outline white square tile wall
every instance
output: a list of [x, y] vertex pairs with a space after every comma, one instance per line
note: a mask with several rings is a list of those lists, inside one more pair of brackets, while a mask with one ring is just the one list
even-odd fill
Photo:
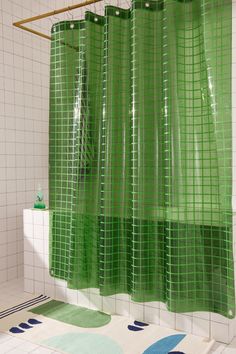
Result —
[[[52, 8], [48, 5], [55, 6], [54, 1], [14, 0], [0, 0], [0, 283], [23, 275], [23, 233], [22, 214], [23, 208], [32, 206], [35, 196], [35, 192], [39, 182], [42, 186], [47, 198], [48, 180], [48, 128], [49, 88], [49, 54], [50, 42], [18, 29], [12, 25], [14, 21], [37, 14], [42, 11], [48, 11]], [[45, 29], [45, 24], [40, 24], [41, 31]]]

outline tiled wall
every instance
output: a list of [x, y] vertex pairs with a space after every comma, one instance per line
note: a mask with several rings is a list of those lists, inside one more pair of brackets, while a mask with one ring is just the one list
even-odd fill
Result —
[[24, 17], [32, 16], [40, 11], [48, 11], [47, 1], [21, 0], [0, 0], [0, 283], [22, 275], [23, 263], [23, 241], [22, 212], [23, 208], [32, 206], [38, 182], [42, 185], [47, 197], [48, 155], [48, 117], [49, 75], [49, 42], [26, 33], [13, 27], [12, 22]]

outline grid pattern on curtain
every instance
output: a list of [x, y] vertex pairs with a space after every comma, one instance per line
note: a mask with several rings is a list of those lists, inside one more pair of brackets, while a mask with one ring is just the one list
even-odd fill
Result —
[[66, 21], [53, 25], [52, 30], [50, 103], [50, 171], [49, 180], [51, 219], [50, 258], [50, 275], [67, 280], [69, 288], [99, 288], [101, 295], [129, 293], [134, 301], [164, 301], [170, 311], [180, 312], [193, 311], [213, 311], [232, 319], [235, 313], [232, 234], [231, 186], [232, 182], [231, 99], [231, 0], [176, 0], [152, 1], [134, 0], [131, 9], [127, 10], [112, 6], [106, 6], [104, 17], [87, 11], [84, 21]]

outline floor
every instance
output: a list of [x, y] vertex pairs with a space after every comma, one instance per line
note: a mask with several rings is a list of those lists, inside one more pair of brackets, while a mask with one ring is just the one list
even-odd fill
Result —
[[[39, 346], [31, 342], [18, 338], [14, 337], [8, 333], [2, 332], [0, 327], [0, 353], [2, 354], [6, 353], [13, 354], [24, 354], [28, 353], [37, 354], [59, 354], [60, 352], [52, 350], [42, 346]], [[14, 300], [18, 299], [22, 302], [28, 300], [32, 295], [27, 294], [23, 290], [23, 283], [22, 279], [18, 279], [7, 283], [1, 284], [0, 303], [3, 308], [5, 303], [7, 307], [8, 300]], [[222, 343], [215, 343], [215, 344], [210, 354], [236, 354], [236, 336], [228, 346]]]
[[[6, 353], [13, 354], [24, 354], [28, 353], [37, 354], [60, 354], [60, 352], [52, 350], [42, 346], [37, 345], [34, 343], [27, 341], [23, 339], [17, 338], [8, 333], [2, 332], [0, 327], [0, 353], [2, 354]], [[7, 304], [9, 301], [18, 299], [20, 303], [26, 301], [33, 296], [28, 294], [23, 291], [23, 279], [18, 279], [7, 283], [1, 284], [0, 300], [1, 308], [5, 308], [4, 304], [6, 304], [6, 308], [8, 307]]]

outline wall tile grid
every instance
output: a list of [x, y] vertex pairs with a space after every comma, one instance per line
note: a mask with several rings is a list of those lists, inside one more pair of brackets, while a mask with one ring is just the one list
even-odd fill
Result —
[[[7, 199], [15, 208], [15, 201], [18, 195], [16, 210], [19, 210], [16, 218], [20, 224], [20, 211], [23, 205], [27, 207], [32, 203], [36, 185], [39, 180], [45, 182], [44, 186], [47, 190], [46, 172], [47, 168], [46, 161], [40, 165], [36, 163], [34, 151], [38, 151], [39, 144], [43, 151], [41, 157], [47, 155], [47, 124], [48, 114], [46, 105], [48, 88], [48, 76], [49, 53], [48, 42], [17, 31], [12, 40], [5, 36], [5, 45], [12, 49], [11, 56], [6, 55], [0, 56], [1, 60], [6, 60], [10, 67], [18, 72], [19, 78], [9, 77], [13, 82], [9, 81], [6, 75], [6, 85], [10, 85], [9, 89], [2, 88], [3, 93], [10, 91], [9, 95], [4, 96], [7, 111], [13, 103], [14, 114], [9, 112], [3, 116], [13, 118], [6, 124], [6, 118], [1, 133], [8, 140], [4, 142], [4, 149], [8, 148], [12, 153], [6, 154], [6, 161], [2, 157], [5, 153], [5, 149], [0, 157], [5, 162], [4, 171], [10, 168], [7, 174], [18, 173], [21, 178], [8, 178], [16, 188], [6, 193], [6, 197], [2, 195], [1, 201], [7, 200], [4, 205], [8, 206]], [[157, 302], [143, 304], [131, 302], [128, 295], [119, 295], [107, 297], [101, 297], [96, 289], [89, 289], [82, 291], [67, 289], [65, 282], [50, 277], [48, 270], [49, 265], [48, 260], [49, 212], [26, 209], [24, 213], [24, 271], [25, 291], [32, 293], [44, 293], [57, 299], [107, 312], [130, 316], [134, 318], [208, 337], [212, 337], [228, 344], [236, 333], [236, 320], [228, 320], [221, 316], [210, 313], [200, 313], [176, 314], [168, 312], [164, 304]], [[233, 100], [233, 138], [236, 138], [236, 0], [233, 0]], [[10, 167], [16, 159], [22, 145], [21, 141], [16, 142], [16, 135], [18, 140], [22, 139], [20, 134], [23, 124], [28, 130], [22, 130], [29, 133], [24, 136], [24, 153], [19, 154], [24, 162], [22, 169], [17, 172], [16, 166]], [[233, 203], [236, 211], [236, 139], [234, 139], [233, 150]], [[18, 17], [27, 17], [27, 11], [19, 6], [22, 0], [15, 3], [12, 1], [4, 2], [19, 7], [23, 14]], [[103, 10], [103, 3], [99, 3], [89, 8], [101, 14]], [[72, 1], [57, 1], [56, 8], [74, 3]], [[37, 6], [37, 13], [42, 12], [43, 4], [39, 1], [33, 1]], [[83, 17], [84, 9], [73, 13], [75, 18]], [[46, 80], [36, 85], [40, 73]], [[17, 56], [16, 62], [19, 61], [19, 70], [14, 69], [15, 55]], [[22, 183], [25, 188], [20, 195], [21, 190], [15, 189]], [[120, 6], [128, 6], [128, 1], [119, 1]], [[11, 85], [14, 85], [16, 92], [12, 95]], [[20, 102], [24, 102], [24, 116], [21, 106]], [[14, 148], [9, 144], [12, 138], [14, 142]], [[236, 253], [236, 237], [233, 244]], [[4, 220], [9, 219], [11, 214], [7, 214]], [[234, 216], [234, 228], [236, 231], [236, 220]], [[13, 220], [8, 220], [8, 225], [12, 225]], [[38, 65], [34, 63], [34, 58], [37, 58]], [[7, 166], [8, 155], [14, 157], [10, 158]], [[11, 124], [14, 129], [6, 128]], [[9, 230], [3, 230], [5, 236]], [[29, 82], [24, 80], [29, 76]], [[26, 53], [22, 59], [22, 52]], [[11, 76], [11, 69], [7, 75]], [[34, 107], [37, 101], [39, 106]], [[40, 139], [37, 133], [41, 132]], [[118, 2], [110, 1], [109, 4]], [[10, 134], [7, 130], [13, 130]], [[12, 96], [15, 100], [11, 102]], [[52, 0], [51, 4], [56, 5]], [[15, 54], [15, 49], [19, 53]], [[25, 77], [22, 72], [26, 72]], [[32, 70], [28, 70], [29, 66]]]
[[[49, 41], [38, 38], [13, 27], [12, 23], [22, 18], [31, 16], [41, 11], [49, 11], [48, 1], [18, 0], [0, 0], [0, 283], [21, 276], [23, 268], [23, 235], [22, 212], [24, 207], [31, 207], [34, 201], [37, 184], [41, 183], [47, 198], [48, 180], [48, 138], [49, 74]], [[45, 24], [40, 24], [40, 30], [44, 29]]]

